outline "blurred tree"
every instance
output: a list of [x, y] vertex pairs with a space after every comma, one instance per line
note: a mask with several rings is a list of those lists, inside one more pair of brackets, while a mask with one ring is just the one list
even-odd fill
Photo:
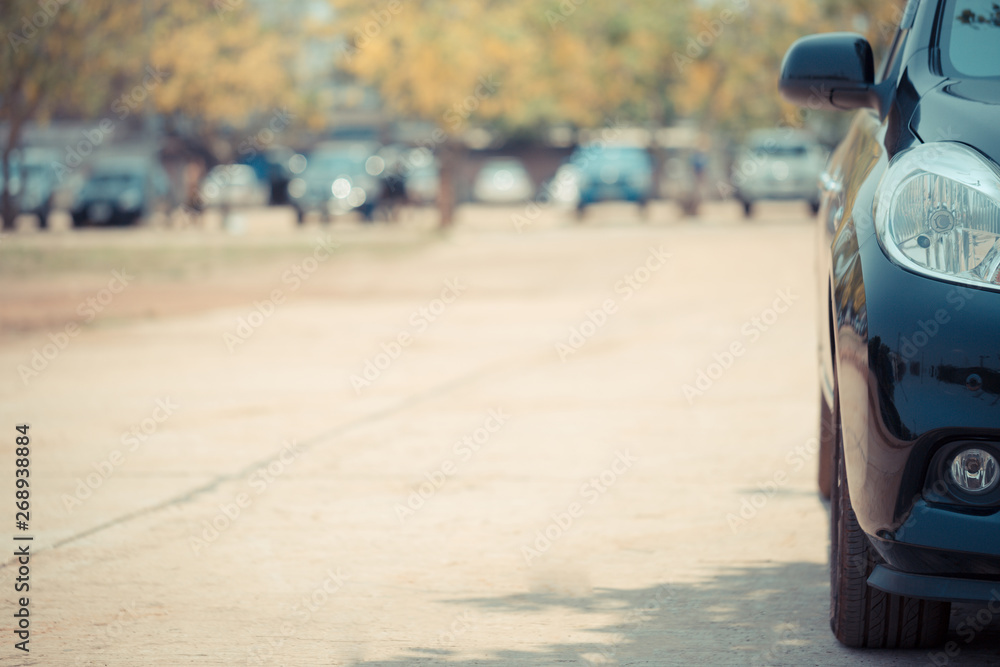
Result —
[[671, 52], [670, 37], [687, 11], [685, 3], [660, 3], [653, 0], [631, 0], [627, 5], [609, 0], [519, 0], [503, 3], [481, 0], [465, 3], [441, 0], [333, 0], [339, 19], [336, 29], [348, 38], [341, 60], [342, 68], [376, 87], [389, 107], [400, 114], [434, 122], [440, 129], [427, 142], [439, 151], [442, 170], [439, 203], [442, 227], [451, 224], [455, 199], [454, 174], [455, 155], [470, 124], [488, 124], [507, 133], [567, 122], [591, 128], [621, 115], [623, 121], [664, 116], [672, 74], [665, 67]]
[[675, 92], [677, 109], [682, 115], [700, 118], [708, 130], [718, 130], [739, 137], [749, 129], [781, 123], [796, 125], [801, 117], [799, 111], [781, 101], [777, 93], [777, 79], [784, 54], [795, 39], [816, 32], [851, 30], [865, 33], [879, 54], [891, 41], [902, 15], [904, 0], [893, 2], [870, 0], [778, 0], [768, 3], [752, 3], [748, 0], [722, 0], [709, 5], [701, 5], [693, 15], [683, 47], [675, 54], [674, 65], [683, 76]]
[[25, 124], [30, 120], [47, 118], [57, 107], [67, 105], [71, 99], [83, 111], [93, 111], [102, 101], [101, 89], [106, 87], [117, 68], [122, 53], [134, 39], [134, 25], [141, 20], [139, 8], [132, 4], [120, 6], [110, 0], [66, 4], [57, 0], [38, 2], [31, 0], [5, 0], [0, 6], [0, 25], [7, 27], [6, 42], [0, 50], [0, 123], [4, 124], [6, 133], [2, 150], [2, 168], [3, 184], [0, 211], [5, 229], [13, 228], [15, 212], [9, 188], [11, 154], [19, 144]]
[[263, 27], [248, 3], [219, 0], [210, 5], [202, 0], [172, 0], [150, 26], [149, 60], [162, 80], [151, 98], [155, 109], [162, 114], [196, 119], [208, 129], [220, 124], [238, 127], [245, 126], [262, 115], [269, 115], [296, 105], [287, 64], [295, 47], [293, 39]]
[[283, 64], [291, 46], [288, 40], [262, 28], [250, 6], [234, 0], [145, 0], [135, 3], [94, 0], [73, 3], [66, 0], [4, 0], [0, 5], [0, 24], [8, 28], [5, 45], [0, 54], [0, 121], [7, 130], [2, 155], [3, 189], [0, 210], [5, 228], [12, 228], [16, 212], [8, 189], [11, 152], [17, 148], [26, 122], [44, 121], [53, 116], [80, 118], [101, 117], [114, 125], [128, 118], [134, 122], [148, 108], [168, 116], [184, 116], [206, 127], [245, 125], [262, 114], [276, 113], [293, 104], [289, 79]]

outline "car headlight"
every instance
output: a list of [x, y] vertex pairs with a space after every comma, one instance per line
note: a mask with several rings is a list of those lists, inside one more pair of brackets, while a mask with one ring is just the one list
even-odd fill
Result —
[[878, 187], [874, 212], [876, 232], [883, 248], [895, 262], [920, 274], [969, 285], [1000, 287], [1000, 168], [975, 150], [958, 143], [941, 142], [916, 146], [897, 155], [890, 163]]

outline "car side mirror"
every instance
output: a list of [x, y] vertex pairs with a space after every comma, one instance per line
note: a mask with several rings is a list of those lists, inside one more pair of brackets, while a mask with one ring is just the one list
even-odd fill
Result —
[[874, 59], [871, 45], [863, 36], [853, 33], [827, 33], [804, 37], [796, 41], [787, 52], [782, 63], [779, 91], [786, 100], [797, 105], [811, 109], [842, 110], [873, 107], [878, 109], [879, 99], [874, 82]]

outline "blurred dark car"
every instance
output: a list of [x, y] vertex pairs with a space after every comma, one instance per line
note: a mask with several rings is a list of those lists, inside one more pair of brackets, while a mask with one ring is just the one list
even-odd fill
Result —
[[648, 150], [637, 146], [610, 146], [596, 144], [581, 147], [571, 156], [570, 163], [575, 167], [578, 177], [578, 189], [577, 212], [581, 217], [590, 204], [607, 201], [623, 201], [636, 203], [644, 210], [653, 194], [653, 164]]
[[917, 648], [939, 644], [947, 638], [951, 602], [988, 604], [992, 619], [1000, 585], [1000, 361], [996, 337], [1000, 311], [1000, 44], [1000, 8], [991, 0], [909, 0], [887, 57], [876, 72], [871, 45], [860, 34], [832, 33], [803, 38], [792, 46], [783, 62], [780, 89], [787, 100], [812, 109], [859, 109], [848, 133], [827, 164], [819, 215], [820, 287], [820, 490], [831, 497], [831, 628], [839, 641], [851, 647]]
[[124, 225], [137, 224], [158, 212], [164, 212], [170, 204], [170, 191], [168, 177], [158, 161], [152, 158], [135, 156], [107, 157], [97, 161], [77, 196], [71, 211], [73, 226], [78, 227], [90, 224], [97, 225]]
[[746, 141], [736, 155], [731, 176], [736, 198], [741, 202], [746, 217], [752, 217], [755, 202], [766, 200], [806, 200], [813, 215], [819, 210], [819, 179], [827, 159], [827, 150], [808, 132], [792, 128], [755, 130], [749, 134]]
[[376, 155], [377, 148], [366, 144], [338, 143], [319, 145], [308, 157], [304, 170], [288, 184], [289, 199], [297, 211], [299, 223], [303, 223], [309, 213], [318, 213], [323, 221], [329, 221], [332, 216], [356, 212], [366, 221], [372, 220], [382, 194], [383, 184], [380, 177], [384, 168], [384, 160]]
[[258, 180], [266, 184], [268, 189], [267, 204], [273, 206], [285, 205], [289, 203], [288, 184], [296, 174], [295, 168], [298, 162], [302, 157], [286, 146], [274, 145], [254, 154], [242, 161], [254, 170]]
[[[58, 179], [53, 165], [59, 162], [59, 152], [38, 148], [24, 148], [12, 154], [9, 167], [11, 176], [8, 186], [17, 213], [26, 213], [36, 215], [40, 229], [46, 229], [53, 206], [54, 194], [58, 185]], [[3, 174], [0, 170], [0, 189], [4, 186]]]

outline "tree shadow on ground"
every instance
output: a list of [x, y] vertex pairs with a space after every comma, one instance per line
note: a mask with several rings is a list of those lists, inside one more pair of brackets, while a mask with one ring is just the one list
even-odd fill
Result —
[[[828, 624], [828, 571], [825, 565], [804, 562], [782, 563], [765, 562], [728, 568], [705, 582], [661, 585], [637, 589], [597, 588], [584, 595], [533, 592], [494, 597], [442, 600], [472, 617], [465, 643], [461, 633], [433, 646], [405, 648], [397, 659], [354, 663], [385, 667], [421, 664], [441, 664], [471, 666], [579, 664], [583, 665], [962, 665], [1000, 664], [1000, 614], [979, 618], [980, 632], [960, 634], [960, 623], [980, 612], [978, 606], [958, 605], [953, 613], [950, 638], [956, 650], [860, 651], [844, 648], [833, 639]], [[493, 638], [507, 636], [510, 648], [490, 650], [487, 656], [464, 658], [474, 633]], [[546, 644], [541, 637], [554, 635], [551, 626], [557, 622], [559, 635], [574, 640]], [[536, 631], [531, 628], [535, 622], [543, 626]]]

